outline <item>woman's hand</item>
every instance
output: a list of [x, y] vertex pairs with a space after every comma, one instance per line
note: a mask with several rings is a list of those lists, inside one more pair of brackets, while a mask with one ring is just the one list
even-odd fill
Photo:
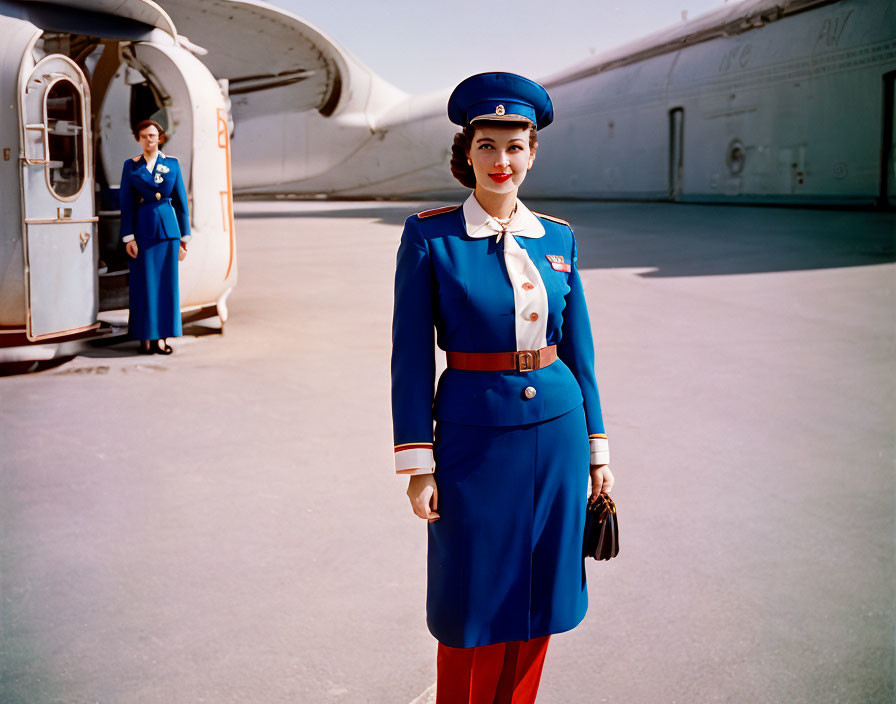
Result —
[[438, 504], [438, 491], [436, 482], [433, 474], [411, 475], [407, 492], [415, 515], [430, 522], [438, 520], [440, 516], [436, 511]]
[[182, 244], [181, 243], [179, 250], [178, 258], [180, 262], [181, 261], [182, 261], [186, 258], [187, 254], [187, 248]]
[[589, 502], [596, 500], [601, 492], [610, 493], [614, 484], [614, 478], [610, 470], [609, 465], [593, 465], [590, 469], [591, 482], [592, 488]]
[[132, 258], [136, 258], [138, 254], [138, 248], [136, 240], [132, 240], [126, 243], [126, 251], [128, 255]]

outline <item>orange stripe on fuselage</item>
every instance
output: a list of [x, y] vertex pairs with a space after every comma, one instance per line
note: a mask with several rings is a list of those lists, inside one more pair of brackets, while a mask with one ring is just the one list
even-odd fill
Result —
[[223, 108], [217, 108], [217, 123], [218, 147], [225, 149], [226, 177], [227, 186], [226, 195], [226, 201], [223, 205], [224, 209], [223, 215], [225, 222], [225, 228], [229, 231], [230, 247], [228, 266], [224, 279], [228, 278], [231, 271], [235, 253], [235, 242], [232, 185], [231, 166], [229, 136], [225, 112]]

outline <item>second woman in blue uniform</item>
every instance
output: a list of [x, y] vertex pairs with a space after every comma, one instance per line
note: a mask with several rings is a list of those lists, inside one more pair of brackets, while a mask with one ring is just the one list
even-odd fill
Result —
[[131, 261], [129, 283], [129, 335], [139, 341], [139, 352], [169, 354], [173, 351], [165, 338], [180, 336], [182, 332], [179, 289], [178, 263], [185, 258], [190, 237], [190, 222], [186, 189], [177, 159], [162, 153], [159, 148], [166, 135], [158, 122], [144, 120], [135, 127], [134, 134], [142, 148], [142, 155], [124, 161], [120, 189], [121, 235]]

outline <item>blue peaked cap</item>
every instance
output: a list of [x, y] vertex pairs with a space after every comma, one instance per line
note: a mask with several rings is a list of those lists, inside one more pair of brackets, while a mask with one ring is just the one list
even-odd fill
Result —
[[455, 124], [466, 126], [478, 120], [528, 120], [540, 129], [550, 124], [553, 119], [553, 107], [552, 102], [545, 88], [536, 82], [516, 74], [500, 72], [492, 72], [474, 75], [461, 82], [454, 90], [449, 98], [447, 109], [449, 118]]

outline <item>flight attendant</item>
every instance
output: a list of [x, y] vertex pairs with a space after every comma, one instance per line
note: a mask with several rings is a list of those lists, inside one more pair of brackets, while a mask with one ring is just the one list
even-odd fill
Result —
[[[516, 195], [536, 157], [537, 131], [552, 123], [552, 102], [542, 85], [515, 74], [486, 72], [460, 82], [448, 101], [448, 117], [464, 129], [455, 137], [451, 166], [455, 178], [474, 191], [462, 205], [421, 212], [407, 219], [397, 257], [393, 327], [392, 400], [396, 472], [411, 475], [407, 492], [415, 514], [428, 522], [427, 625], [438, 641], [437, 704], [534, 703], [550, 635], [574, 628], [586, 614], [587, 600], [582, 544], [589, 473], [594, 497], [612, 488], [613, 479], [595, 375], [593, 340], [577, 263], [576, 241], [567, 221], [530, 211]], [[439, 347], [447, 351], [447, 365], [435, 394], [434, 329]]]
[[129, 335], [140, 342], [138, 349], [142, 354], [170, 354], [174, 351], [165, 338], [180, 336], [182, 332], [179, 291], [178, 262], [185, 258], [190, 237], [190, 222], [186, 190], [177, 159], [162, 153], [158, 147], [165, 142], [165, 133], [159, 122], [145, 120], [135, 125], [134, 134], [142, 149], [142, 154], [124, 161], [120, 191], [121, 237], [131, 258], [129, 284]]

